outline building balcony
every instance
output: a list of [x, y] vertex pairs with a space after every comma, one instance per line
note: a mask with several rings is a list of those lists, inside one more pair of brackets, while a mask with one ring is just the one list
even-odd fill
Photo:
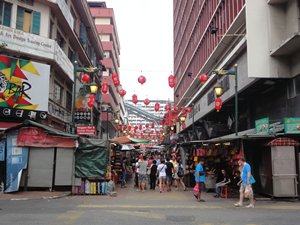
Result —
[[0, 25], [0, 34], [1, 42], [6, 45], [5, 49], [13, 51], [19, 54], [27, 55], [35, 59], [43, 60], [49, 63], [53, 63], [53, 62], [59, 66], [61, 70], [65, 72], [69, 79], [73, 81], [73, 65], [67, 56], [57, 43], [54, 40], [33, 34], [24, 32], [23, 31], [4, 26]]
[[[56, 4], [61, 12], [61, 14], [65, 19], [72, 30], [74, 29], [74, 19], [70, 10], [69, 6], [67, 5], [65, 0], [48, 0], [49, 3], [52, 3]], [[44, 2], [43, 0], [42, 2]]]
[[267, 3], [271, 5], [280, 4], [284, 4], [288, 2], [290, 0], [268, 0], [268, 2]]
[[300, 48], [300, 33], [298, 32], [297, 32], [282, 42], [276, 49], [272, 50], [271, 49], [270, 55], [273, 56], [286, 56], [291, 55], [297, 52], [299, 52]]

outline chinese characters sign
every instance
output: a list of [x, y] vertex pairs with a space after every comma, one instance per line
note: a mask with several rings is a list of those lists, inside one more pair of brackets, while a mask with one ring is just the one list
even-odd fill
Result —
[[50, 67], [49, 65], [42, 64], [28, 60], [19, 59], [6, 56], [0, 54], [0, 111], [1, 117], [17, 117], [35, 120], [36, 119], [44, 119], [47, 117], [48, 105], [49, 81]]

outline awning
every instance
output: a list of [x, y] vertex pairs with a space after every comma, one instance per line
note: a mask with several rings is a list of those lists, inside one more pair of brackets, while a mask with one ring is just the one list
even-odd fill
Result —
[[121, 148], [121, 151], [131, 151], [136, 149], [131, 145], [123, 144]]
[[0, 122], [0, 130], [5, 130], [11, 128], [12, 128], [21, 124], [22, 123], [10, 122]]
[[148, 143], [151, 141], [147, 139], [141, 139], [129, 137], [123, 136], [121, 137], [115, 138], [110, 140], [110, 141], [115, 142], [122, 144], [128, 144], [143, 143]]
[[268, 143], [267, 142], [267, 146], [299, 146], [299, 142], [298, 142], [295, 140], [291, 138], [285, 137], [279, 137], [281, 138], [277, 138], [273, 140]]

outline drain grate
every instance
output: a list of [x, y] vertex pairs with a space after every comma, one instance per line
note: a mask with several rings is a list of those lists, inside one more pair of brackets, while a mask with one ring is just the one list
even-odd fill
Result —
[[195, 221], [195, 217], [193, 216], [167, 216], [166, 219], [167, 221], [178, 222], [191, 222]]

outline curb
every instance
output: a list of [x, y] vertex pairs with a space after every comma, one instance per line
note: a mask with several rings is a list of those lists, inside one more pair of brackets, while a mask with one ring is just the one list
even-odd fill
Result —
[[21, 201], [32, 200], [51, 199], [58, 199], [66, 197], [71, 195], [71, 192], [66, 192], [61, 195], [49, 196], [45, 197], [47, 196], [31, 197], [26, 197], [22, 198], [22, 197], [17, 198], [13, 198], [12, 196], [12, 198], [2, 199], [0, 197], [0, 201], [6, 200], [15, 201]]

